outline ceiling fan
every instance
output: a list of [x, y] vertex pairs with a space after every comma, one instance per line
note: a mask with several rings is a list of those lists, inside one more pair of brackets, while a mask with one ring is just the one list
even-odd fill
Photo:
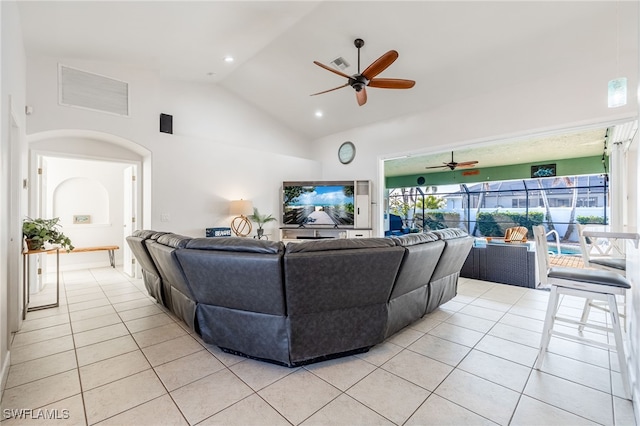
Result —
[[454, 153], [452, 150], [451, 157], [451, 162], [447, 163], [443, 163], [443, 165], [439, 166], [435, 166], [425, 167], [425, 169], [446, 168], [448, 168], [453, 171], [457, 168], [463, 168], [476, 166], [474, 165], [478, 163], [478, 161], [455, 162], [454, 159]]
[[347, 83], [338, 87], [313, 94], [311, 96], [327, 93], [348, 86], [355, 88], [357, 101], [360, 106], [364, 105], [367, 101], [366, 86], [378, 88], [395, 89], [406, 89], [411, 88], [415, 85], [415, 81], [402, 79], [380, 78], [374, 78], [391, 65], [399, 56], [397, 51], [393, 50], [388, 51], [371, 64], [362, 72], [360, 72], [360, 48], [364, 46], [364, 41], [359, 38], [353, 41], [355, 46], [358, 50], [358, 72], [351, 76], [334, 69], [315, 60], [315, 64], [329, 71], [348, 79]]

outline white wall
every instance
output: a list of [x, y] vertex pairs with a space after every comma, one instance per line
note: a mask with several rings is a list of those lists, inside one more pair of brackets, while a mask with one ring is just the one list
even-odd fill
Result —
[[[116, 65], [47, 57], [29, 57], [27, 61], [27, 102], [35, 112], [27, 119], [27, 130], [32, 137], [57, 129], [90, 130], [118, 136], [149, 150], [151, 154], [150, 187], [151, 209], [145, 213], [151, 220], [143, 226], [194, 236], [203, 236], [205, 227], [229, 225], [228, 202], [233, 199], [249, 199], [264, 213], [280, 214], [279, 193], [282, 180], [319, 179], [320, 164], [312, 159], [309, 141], [271, 119], [268, 114], [256, 109], [216, 86], [164, 81], [152, 73]], [[57, 105], [57, 62], [87, 71], [126, 81], [130, 84], [131, 117], [123, 117]], [[80, 155], [105, 156], [94, 146], [85, 146], [58, 139], [55, 152], [65, 151]], [[173, 114], [173, 135], [159, 133], [159, 113]], [[47, 140], [32, 144], [32, 148], [49, 150]], [[166, 223], [161, 221], [162, 215], [170, 217]]]
[[[59, 217], [62, 230], [76, 248], [102, 245], [117, 245], [122, 246], [124, 222], [123, 218], [124, 204], [124, 170], [131, 164], [118, 162], [97, 161], [73, 158], [45, 157], [43, 166], [46, 177], [46, 185], [44, 197], [46, 201], [45, 217]], [[96, 252], [94, 253], [74, 253], [72, 257], [64, 255], [60, 257], [61, 270], [103, 266], [108, 264], [107, 252]], [[90, 215], [91, 221], [86, 224], [73, 224], [73, 215]], [[115, 253], [116, 264], [122, 264], [122, 251], [118, 249]], [[49, 264], [54, 262], [53, 256], [48, 256]]]
[[16, 299], [16, 295], [20, 293], [21, 229], [21, 215], [26, 198], [20, 184], [25, 176], [26, 151], [24, 114], [26, 74], [25, 67], [26, 62], [18, 12], [16, 2], [3, 0], [0, 4], [0, 78], [1, 82], [0, 95], [0, 204], [3, 208], [0, 212], [0, 390], [4, 390], [10, 361], [9, 344], [11, 333], [18, 327], [16, 302], [11, 309], [8, 304]]

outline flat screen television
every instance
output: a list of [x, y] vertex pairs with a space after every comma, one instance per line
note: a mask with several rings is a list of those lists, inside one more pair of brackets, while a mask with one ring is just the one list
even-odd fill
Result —
[[308, 182], [283, 182], [282, 195], [283, 199], [282, 220], [283, 226], [315, 227], [354, 227], [354, 181], [324, 181]]

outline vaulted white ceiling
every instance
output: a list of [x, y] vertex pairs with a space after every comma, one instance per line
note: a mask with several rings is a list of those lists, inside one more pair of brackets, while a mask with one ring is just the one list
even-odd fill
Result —
[[[26, 47], [28, 54], [41, 54], [120, 63], [153, 69], [165, 78], [220, 85], [258, 107], [289, 127], [313, 139], [349, 129], [420, 112], [468, 97], [480, 95], [505, 86], [552, 76], [567, 66], [589, 66], [595, 59], [615, 63], [617, 58], [638, 55], [638, 3], [634, 1], [255, 1], [20, 1], [19, 5]], [[314, 59], [326, 64], [340, 56], [352, 65], [343, 72], [351, 74], [357, 73], [357, 51], [353, 44], [355, 37], [366, 40], [361, 52], [362, 69], [388, 50], [397, 49], [399, 57], [380, 77], [413, 79], [417, 82], [414, 88], [406, 90], [368, 89], [368, 103], [361, 107], [357, 105], [353, 88], [347, 87], [317, 97], [308, 95], [344, 84], [346, 80], [313, 64]], [[229, 64], [222, 60], [227, 55], [234, 55], [235, 61]], [[325, 114], [320, 120], [313, 115], [319, 109]]]

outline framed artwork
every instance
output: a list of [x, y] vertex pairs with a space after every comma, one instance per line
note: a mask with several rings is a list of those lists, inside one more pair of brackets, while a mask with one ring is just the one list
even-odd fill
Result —
[[546, 164], [544, 165], [537, 165], [531, 166], [531, 178], [552, 177], [556, 176], [556, 164]]
[[89, 215], [73, 215], [73, 224], [90, 224], [91, 222], [91, 216]]

